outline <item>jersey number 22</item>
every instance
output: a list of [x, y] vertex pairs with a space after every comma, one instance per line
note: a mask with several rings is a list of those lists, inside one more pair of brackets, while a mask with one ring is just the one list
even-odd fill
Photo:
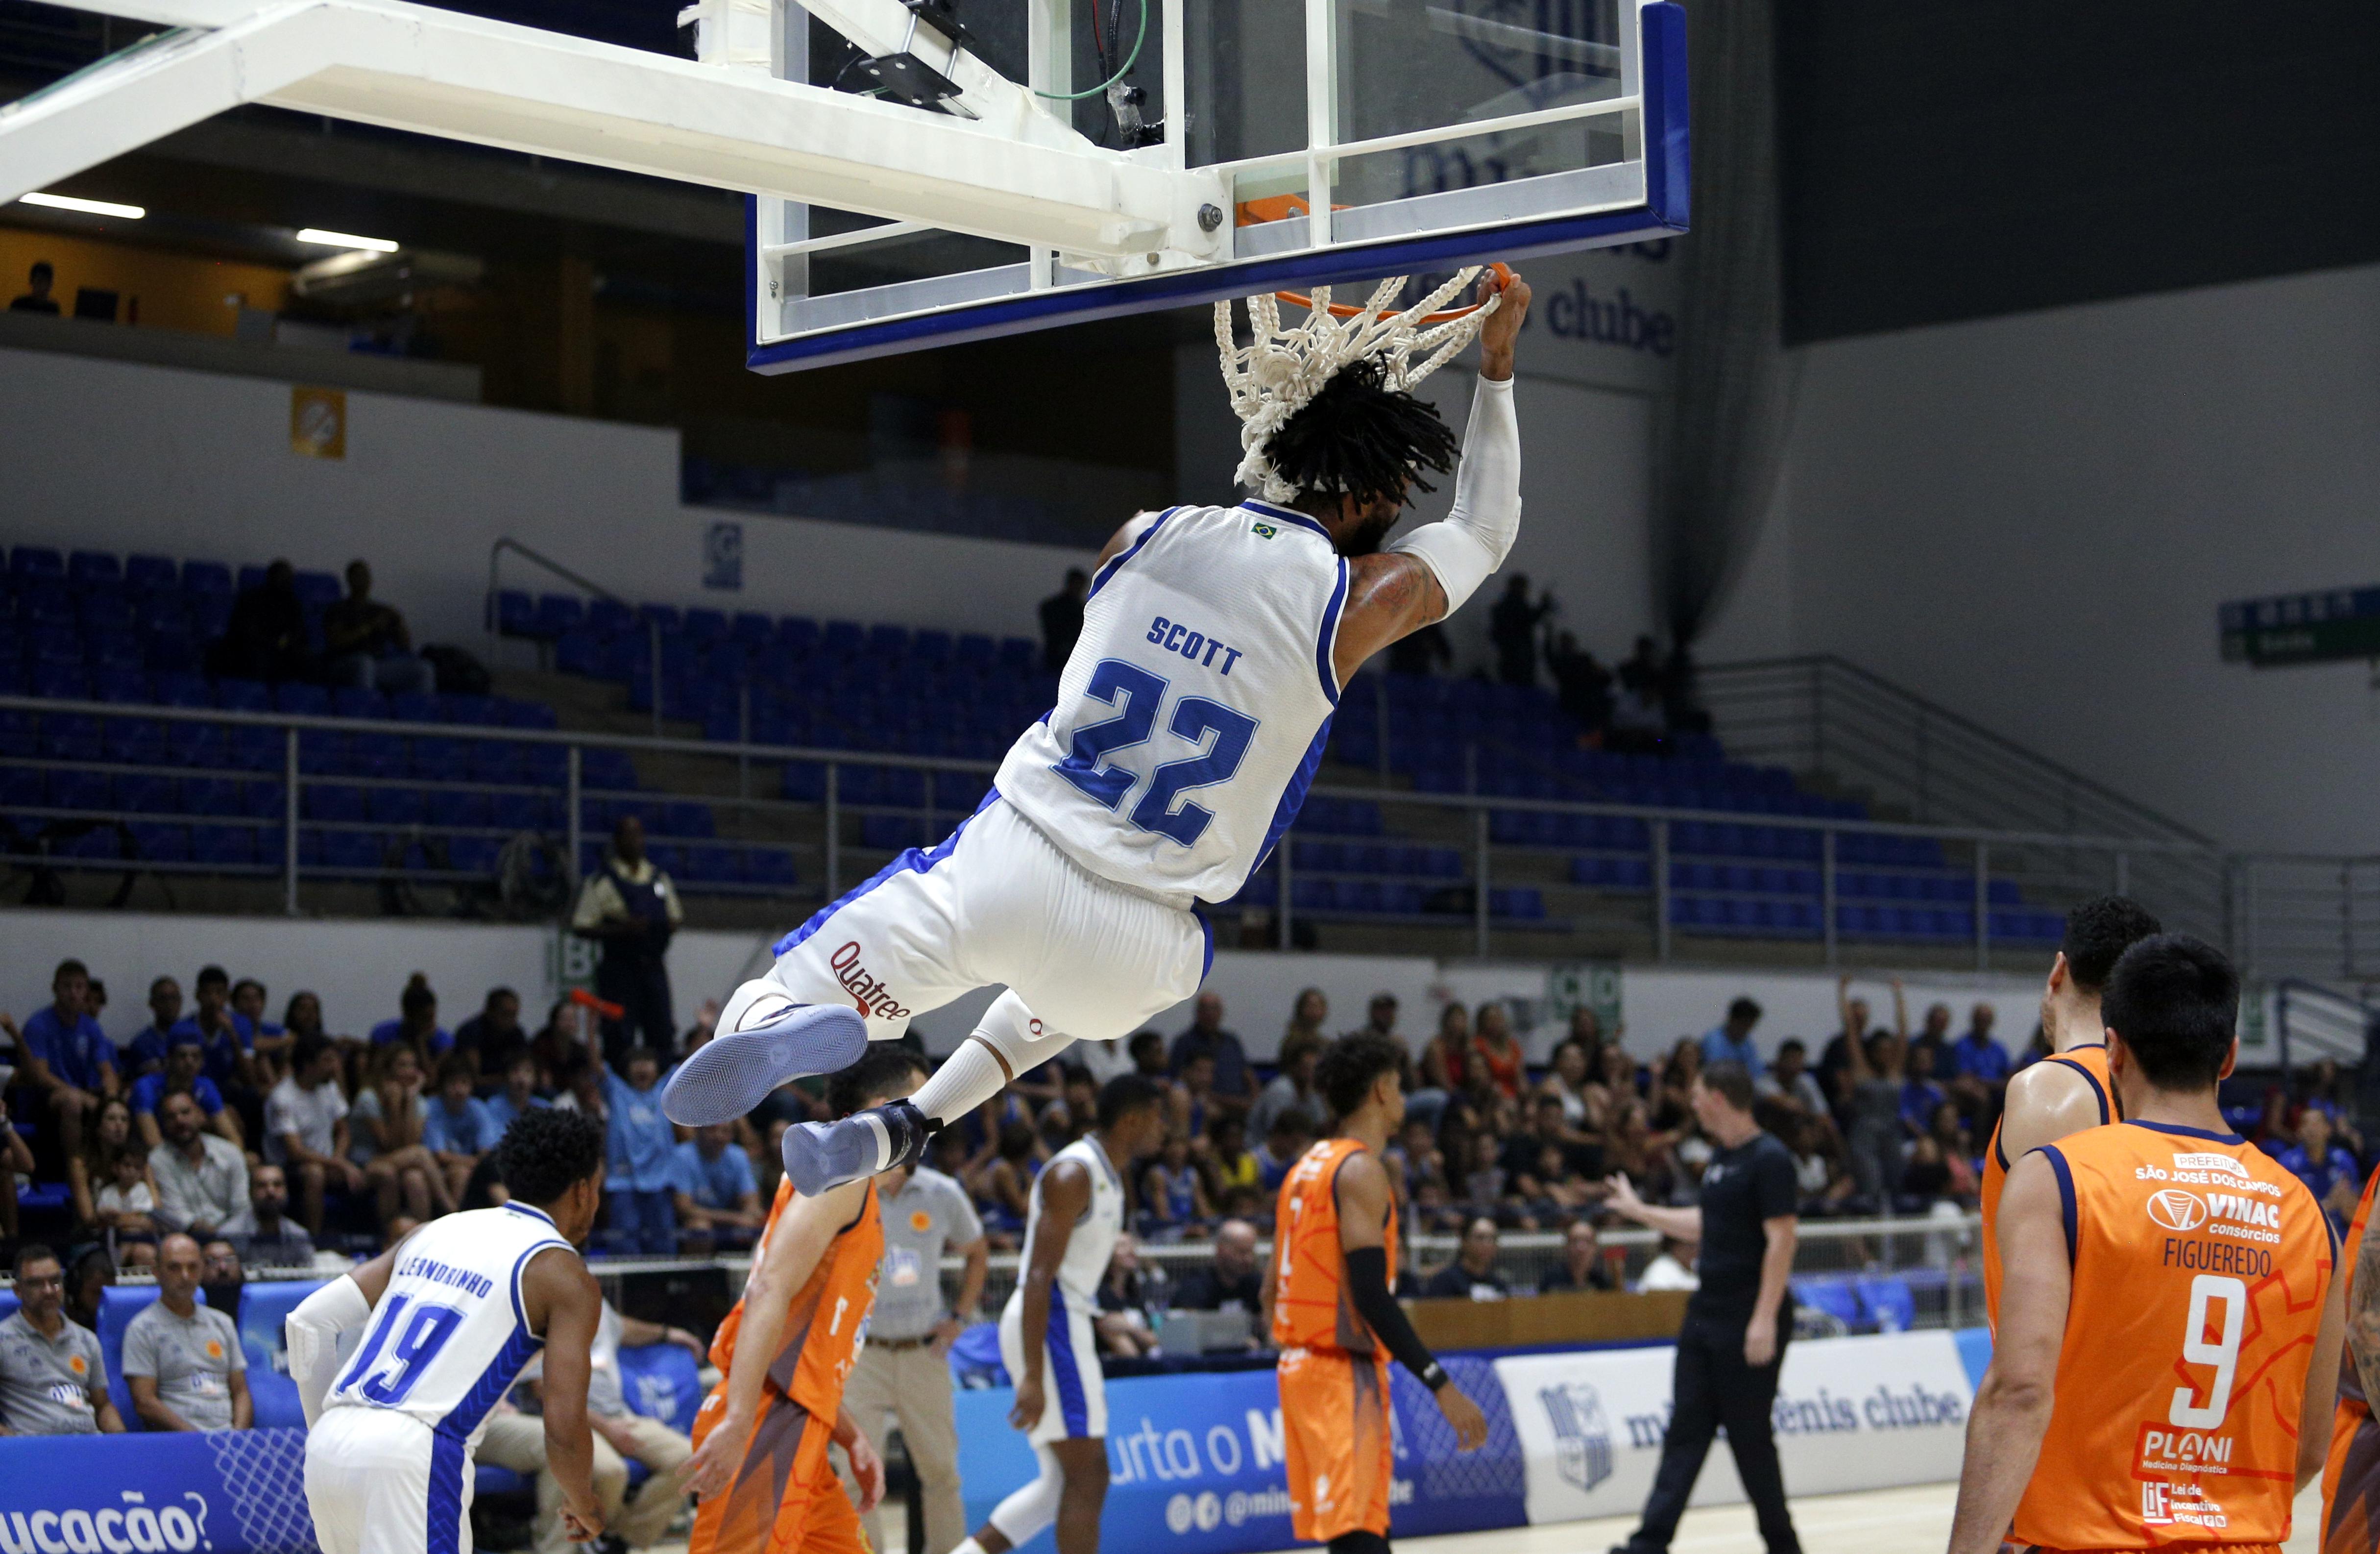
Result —
[[[1175, 802], [1185, 790], [1226, 782], [1236, 773], [1259, 726], [1257, 720], [1206, 697], [1185, 695], [1174, 703], [1167, 727], [1172, 734], [1200, 748], [1196, 755], [1160, 765], [1150, 774], [1147, 789], [1128, 814], [1132, 824], [1188, 847], [1196, 843], [1215, 817], [1210, 811], [1192, 801]], [[1100, 660], [1084, 691], [1088, 697], [1120, 707], [1119, 716], [1076, 728], [1068, 755], [1051, 768], [1071, 784], [1107, 809], [1119, 810], [1140, 777], [1135, 771], [1104, 764], [1111, 754], [1147, 743], [1158, 723], [1170, 685], [1165, 679], [1122, 659]]]

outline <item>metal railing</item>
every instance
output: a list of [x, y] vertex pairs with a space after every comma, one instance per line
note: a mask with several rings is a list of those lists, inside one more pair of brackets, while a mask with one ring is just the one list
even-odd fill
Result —
[[[500, 558], [508, 550], [590, 594], [636, 612], [638, 606], [622, 595], [595, 583], [567, 567], [507, 535], [495, 540], [490, 549], [487, 589], [484, 603], [484, 627], [489, 644], [491, 665], [496, 661], [496, 649], [503, 637], [500, 611]], [[651, 710], [651, 732], [655, 738], [662, 736], [662, 699], [659, 693], [663, 660], [662, 622], [657, 615], [646, 618], [651, 671], [656, 691]]]
[[2273, 988], [2275, 1035], [2284, 1073], [2298, 1066], [2331, 1058], [2346, 1071], [2362, 1067], [2380, 1012], [2364, 988], [2350, 992], [2318, 982], [2290, 976], [2277, 981]]

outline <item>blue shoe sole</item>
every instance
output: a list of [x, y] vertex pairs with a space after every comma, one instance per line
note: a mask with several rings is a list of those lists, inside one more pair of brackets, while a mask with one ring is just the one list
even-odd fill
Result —
[[866, 1169], [875, 1156], [873, 1137], [856, 1136], [847, 1131], [867, 1127], [853, 1117], [826, 1124], [798, 1124], [787, 1129], [783, 1138], [782, 1156], [787, 1176], [798, 1195], [812, 1198], [869, 1172]]
[[806, 1005], [771, 1024], [714, 1037], [685, 1060], [673, 1074], [662, 1098], [664, 1114], [675, 1123], [696, 1127], [732, 1121], [748, 1114], [776, 1087], [795, 1078], [836, 1071], [856, 1060], [868, 1046], [865, 1022], [856, 1010], [836, 1006]]

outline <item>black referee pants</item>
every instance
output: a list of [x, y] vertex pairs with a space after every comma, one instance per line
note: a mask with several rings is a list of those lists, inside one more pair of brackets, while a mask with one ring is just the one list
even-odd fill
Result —
[[1673, 1412], [1653, 1487], [1639, 1528], [1624, 1547], [1628, 1554], [1660, 1554], [1668, 1548], [1718, 1428], [1725, 1426], [1740, 1478], [1751, 1502], [1768, 1554], [1801, 1554], [1789, 1512], [1773, 1434], [1772, 1413], [1790, 1322], [1789, 1302], [1781, 1319], [1777, 1359], [1756, 1370], [1744, 1361], [1742, 1323], [1690, 1315], [1678, 1340], [1673, 1384]]

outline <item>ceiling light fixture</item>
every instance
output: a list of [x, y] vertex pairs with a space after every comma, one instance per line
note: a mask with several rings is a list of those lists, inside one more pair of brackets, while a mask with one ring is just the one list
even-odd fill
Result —
[[21, 202], [30, 205], [53, 208], [90, 214], [136, 220], [144, 218], [147, 213], [142, 206], [85, 199], [42, 192], [31, 192], [21, 196]]
[[393, 240], [308, 227], [297, 232], [297, 241], [336, 248], [390, 253], [398, 251], [402, 245]]

